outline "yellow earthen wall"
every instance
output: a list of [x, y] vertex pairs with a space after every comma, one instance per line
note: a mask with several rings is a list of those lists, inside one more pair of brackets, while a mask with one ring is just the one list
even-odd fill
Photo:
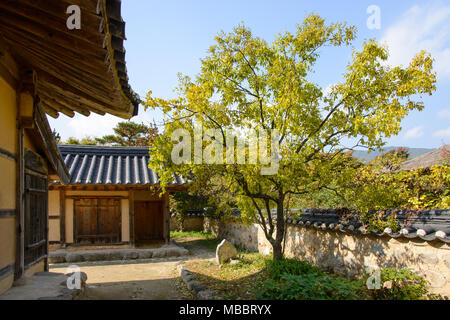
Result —
[[[16, 105], [16, 92], [0, 75], [0, 108], [1, 112], [0, 121], [0, 148], [15, 155], [17, 146], [17, 137], [16, 116], [17, 112]], [[16, 207], [16, 164], [15, 160], [0, 155], [0, 169], [1, 173], [0, 186], [0, 209], [5, 210], [14, 210]], [[15, 217], [0, 216], [0, 270], [13, 266], [15, 262], [16, 239], [15, 226]], [[6, 272], [0, 279], [0, 294], [10, 288], [12, 284], [14, 276], [12, 272]]]

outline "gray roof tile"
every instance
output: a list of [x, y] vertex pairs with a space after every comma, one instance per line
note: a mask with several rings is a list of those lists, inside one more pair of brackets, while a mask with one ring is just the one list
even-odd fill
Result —
[[[159, 183], [159, 178], [155, 172], [148, 168], [149, 154], [149, 147], [120, 147], [98, 146], [60, 145], [58, 147], [70, 174], [70, 184], [94, 184], [127, 185], [154, 185]], [[172, 185], [181, 185], [189, 182], [182, 177], [175, 175]]]

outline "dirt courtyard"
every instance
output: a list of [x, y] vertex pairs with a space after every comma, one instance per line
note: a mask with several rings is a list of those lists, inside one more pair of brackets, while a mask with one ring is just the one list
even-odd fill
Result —
[[[178, 267], [186, 260], [203, 260], [214, 258], [214, 252], [213, 248], [199, 245], [201, 239], [189, 238], [182, 239], [176, 239], [179, 245], [183, 246], [189, 250], [191, 255], [182, 257], [154, 259], [145, 261], [141, 261], [137, 260], [93, 262], [86, 262], [77, 264], [82, 272], [87, 273], [87, 285], [85, 294], [80, 298], [86, 300], [166, 300], [195, 299], [187, 289], [179, 276], [179, 271]], [[54, 264], [50, 266], [50, 271], [55, 272], [68, 273], [67, 264], [62, 265]]]

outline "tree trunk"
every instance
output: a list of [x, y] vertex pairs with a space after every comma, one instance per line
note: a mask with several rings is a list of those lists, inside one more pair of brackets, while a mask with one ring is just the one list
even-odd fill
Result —
[[273, 250], [273, 260], [280, 260], [283, 258], [282, 245], [284, 234], [285, 225], [283, 201], [285, 199], [281, 199], [278, 203], [277, 206], [276, 227], [276, 235], [275, 240], [272, 244]]

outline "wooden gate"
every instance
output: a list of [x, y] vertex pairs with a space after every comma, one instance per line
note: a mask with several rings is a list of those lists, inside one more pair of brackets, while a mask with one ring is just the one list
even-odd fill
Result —
[[134, 219], [135, 237], [136, 241], [155, 240], [160, 240], [164, 239], [163, 234], [164, 227], [163, 210], [163, 202], [159, 201], [135, 201], [134, 206]]
[[121, 220], [120, 199], [102, 198], [81, 198], [74, 201], [74, 239], [76, 244], [95, 244], [118, 243], [121, 241]]
[[25, 214], [24, 221], [25, 225], [24, 242], [24, 265], [25, 269], [46, 257], [47, 253], [47, 237], [48, 231], [47, 208], [48, 204], [47, 179], [38, 175], [26, 174], [25, 177]]

